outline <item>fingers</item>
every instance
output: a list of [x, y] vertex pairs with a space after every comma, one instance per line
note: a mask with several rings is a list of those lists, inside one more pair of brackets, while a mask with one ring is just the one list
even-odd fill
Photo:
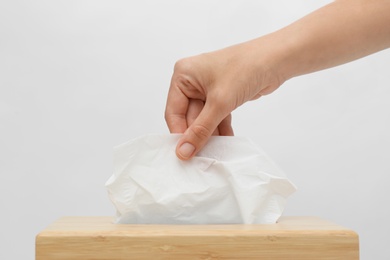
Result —
[[[187, 114], [186, 116], [187, 124], [188, 127], [192, 125], [201, 112], [204, 106], [204, 102], [202, 100], [194, 99], [190, 99], [189, 102]], [[216, 128], [213, 133], [212, 135], [220, 135], [219, 128]]]
[[197, 152], [203, 148], [209, 138], [217, 128], [220, 123], [226, 116], [220, 112], [215, 105], [211, 106], [210, 103], [212, 102], [206, 102], [204, 107], [197, 118], [193, 122], [185, 132], [181, 139], [179, 141], [176, 149], [176, 153], [180, 160], [187, 160], [193, 157]]
[[[183, 59], [176, 62], [168, 94], [165, 113], [165, 119], [171, 133], [183, 133], [188, 127], [187, 117], [188, 109], [192, 108], [194, 104], [190, 103], [191, 100], [205, 100], [206, 97], [198, 81], [199, 76], [193, 75], [197, 70], [192, 59], [188, 58], [187, 59]], [[198, 107], [198, 104], [194, 105]]]
[[219, 135], [224, 136], [233, 136], [234, 134], [231, 124], [232, 118], [231, 114], [228, 115], [228, 116], [224, 118], [218, 126]]
[[[215, 87], [214, 82], [214, 75], [207, 64], [208, 58], [205, 63], [202, 55], [198, 57], [181, 60], [176, 63], [174, 73], [172, 77], [171, 84], [168, 94], [165, 116], [167, 124], [171, 133], [184, 133], [178, 143], [176, 149], [176, 153], [179, 158], [183, 160], [187, 160], [191, 158], [199, 151], [203, 148], [211, 135], [233, 135], [233, 131], [231, 127], [231, 117], [229, 114], [234, 107], [235, 102], [232, 102], [232, 93], [222, 91]], [[198, 62], [200, 58], [203, 62]]]
[[194, 122], [201, 112], [204, 106], [204, 102], [202, 100], [194, 99], [190, 99], [189, 101], [188, 108], [186, 116], [187, 124], [189, 127]]
[[189, 105], [189, 101], [188, 97], [184, 94], [172, 79], [168, 95], [165, 112], [165, 119], [169, 129], [171, 133], [184, 133], [188, 126], [186, 117], [187, 111]]

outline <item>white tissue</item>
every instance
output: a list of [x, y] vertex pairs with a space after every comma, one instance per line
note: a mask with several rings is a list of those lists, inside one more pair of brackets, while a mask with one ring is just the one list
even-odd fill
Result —
[[110, 198], [117, 210], [117, 223], [178, 224], [256, 224], [275, 223], [282, 213], [288, 196], [294, 192], [296, 188], [267, 156], [248, 139], [237, 137], [211, 137], [208, 143], [198, 155], [189, 161], [180, 161], [175, 154], [175, 147], [181, 135], [145, 135], [125, 143], [114, 148], [114, 170], [113, 174], [106, 183]]

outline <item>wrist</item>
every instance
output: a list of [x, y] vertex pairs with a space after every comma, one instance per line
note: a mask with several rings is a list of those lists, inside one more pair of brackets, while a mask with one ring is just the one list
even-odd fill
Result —
[[244, 47], [250, 50], [250, 63], [260, 75], [263, 75], [260, 83], [263, 87], [272, 89], [271, 92], [277, 88], [290, 78], [294, 77], [297, 72], [292, 64], [293, 64], [292, 58], [292, 53], [293, 49], [291, 45], [287, 43], [278, 33], [272, 33], [253, 40], [246, 43], [244, 43]]

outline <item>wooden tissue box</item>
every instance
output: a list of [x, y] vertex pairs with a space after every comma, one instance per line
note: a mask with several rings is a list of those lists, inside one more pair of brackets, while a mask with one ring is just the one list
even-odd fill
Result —
[[359, 242], [358, 235], [353, 231], [316, 217], [281, 217], [277, 224], [253, 225], [127, 225], [113, 224], [113, 217], [62, 217], [37, 235], [36, 240], [36, 260], [90, 260], [155, 259], [204, 259], [287, 259], [301, 260], [310, 259], [319, 260], [324, 259], [330, 260], [337, 259], [344, 260], [359, 259]]

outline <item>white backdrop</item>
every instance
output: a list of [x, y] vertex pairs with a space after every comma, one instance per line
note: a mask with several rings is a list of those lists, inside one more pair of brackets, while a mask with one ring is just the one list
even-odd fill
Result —
[[[112, 171], [112, 147], [144, 133], [168, 133], [163, 117], [166, 96], [174, 62], [179, 58], [220, 48], [265, 34], [282, 27], [330, 1], [248, 1], [207, 0], [185, 1], [176, 0], [120, 1], [12, 1], [1, 0], [0, 5], [0, 201], [1, 205], [0, 259], [34, 259], [34, 240], [37, 233], [59, 217], [71, 215], [114, 215], [114, 209], [109, 200], [104, 185]], [[389, 222], [390, 136], [390, 80], [388, 72], [390, 67], [390, 51], [387, 50], [346, 65], [290, 80], [273, 94], [239, 108], [232, 116], [236, 135], [249, 137], [272, 157], [299, 188], [289, 201], [285, 215], [313, 215], [322, 217], [359, 232], [362, 259], [390, 259], [390, 248], [388, 244]]]

